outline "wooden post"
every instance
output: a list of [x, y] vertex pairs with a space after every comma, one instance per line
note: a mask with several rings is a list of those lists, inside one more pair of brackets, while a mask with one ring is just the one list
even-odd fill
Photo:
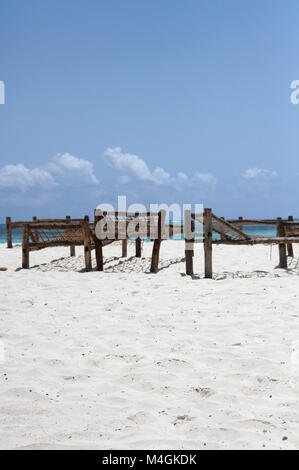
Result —
[[102, 271], [104, 270], [103, 263], [103, 251], [102, 240], [99, 239], [96, 235], [96, 226], [98, 222], [104, 218], [104, 216], [102, 212], [101, 213], [100, 215], [95, 216], [95, 245], [96, 259], [97, 269], [98, 271]]
[[98, 271], [102, 271], [104, 270], [103, 263], [103, 252], [102, 241], [100, 240], [96, 240], [95, 245], [96, 257], [97, 269]]
[[[70, 255], [71, 257], [75, 257], [76, 255], [75, 246], [71, 245], [73, 246], [70, 246]], [[70, 216], [66, 216], [66, 223], [71, 223], [71, 218]]]
[[[289, 257], [294, 257], [293, 246], [292, 244], [288, 244], [287, 247], [287, 253]], [[293, 216], [289, 216], [288, 218], [289, 219], [287, 220], [292, 222], [293, 220]]]
[[[141, 258], [142, 255], [141, 254], [142, 251], [141, 238], [139, 237], [135, 239], [135, 255], [136, 257]], [[137, 224], [137, 226], [135, 226], [135, 232], [137, 228], [140, 229], [140, 224]], [[138, 218], [139, 214], [137, 211], [135, 214], [135, 218]]]
[[[38, 244], [39, 240], [39, 231], [35, 229], [32, 233], [34, 233], [34, 242], [37, 242]], [[33, 222], [37, 222], [37, 217], [35, 216], [32, 217]]]
[[[287, 260], [286, 245], [282, 243], [283, 244], [279, 244], [279, 268], [286, 269], [287, 267]], [[284, 237], [285, 233], [284, 224], [281, 218], [277, 218], [277, 237]]]
[[152, 255], [151, 268], [150, 272], [153, 273], [157, 273], [158, 269], [159, 261], [159, 254], [160, 250], [161, 240], [157, 238], [157, 239], [154, 240]]
[[142, 254], [142, 249], [141, 238], [137, 237], [139, 238], [136, 238], [135, 245], [135, 250], [136, 248], [135, 255], [136, 257], [141, 258]]
[[193, 276], [193, 266], [194, 246], [194, 238], [191, 237], [192, 233], [194, 233], [194, 222], [191, 218], [191, 212], [190, 210], [186, 210], [184, 214], [184, 223], [185, 245], [185, 250], [186, 270], [186, 274], [192, 276]]
[[123, 239], [122, 242], [122, 257], [127, 257], [127, 239]]
[[204, 240], [205, 264], [205, 278], [212, 279], [212, 210], [210, 209], [205, 209], [204, 212], [204, 227], [205, 231]]
[[[239, 225], [239, 227], [238, 227], [240, 231], [243, 231], [243, 225]], [[240, 216], [238, 219], [240, 220], [238, 221], [242, 221], [243, 219], [244, 218]]]
[[7, 248], [11, 248], [13, 247], [12, 242], [12, 232], [11, 219], [10, 217], [6, 217], [6, 228], [7, 244]]
[[157, 238], [155, 238], [153, 247], [151, 264], [151, 268], [150, 272], [152, 273], [156, 273], [158, 272], [159, 260], [160, 246], [161, 246], [163, 231], [163, 225], [165, 222], [165, 216], [166, 212], [163, 210], [161, 210], [158, 215], [158, 231]]
[[22, 239], [22, 268], [27, 269], [29, 269], [29, 245], [28, 247], [29, 241], [29, 226], [28, 224], [24, 224], [23, 226]]
[[85, 216], [83, 222], [82, 220], [81, 225], [83, 230], [84, 244], [84, 251], [85, 263], [86, 271], [91, 271], [92, 269], [91, 247], [91, 237], [89, 223], [89, 216]]

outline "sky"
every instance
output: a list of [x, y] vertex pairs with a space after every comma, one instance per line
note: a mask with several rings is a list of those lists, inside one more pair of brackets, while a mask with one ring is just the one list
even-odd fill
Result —
[[299, 4], [297, 0], [162, 0], [83, 0], [0, 0], [0, 79], [5, 85], [5, 104], [0, 104], [0, 223], [9, 214], [14, 220], [32, 217], [90, 216], [100, 203], [116, 204], [118, 195], [127, 195], [127, 204], [142, 203], [148, 207], [152, 203], [197, 203], [212, 208], [215, 214], [226, 217], [273, 217], [293, 215], [299, 217], [299, 167], [298, 156], [299, 106], [291, 103], [291, 83], [299, 78], [299, 33], [298, 26]]

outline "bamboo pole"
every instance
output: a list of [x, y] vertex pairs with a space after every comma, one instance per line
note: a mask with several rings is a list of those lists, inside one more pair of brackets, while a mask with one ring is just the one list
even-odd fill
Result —
[[204, 224], [205, 232], [204, 241], [205, 263], [205, 278], [211, 279], [212, 277], [212, 210], [210, 209], [205, 209], [204, 212]]
[[[279, 244], [279, 268], [286, 269], [287, 267], [287, 261], [286, 244]], [[281, 218], [277, 218], [277, 237], [284, 237], [285, 235], [285, 231], [283, 222]]]
[[26, 224], [23, 226], [22, 239], [22, 268], [25, 269], [29, 269], [29, 245], [28, 247], [29, 241], [29, 226], [30, 225]]
[[11, 219], [10, 217], [6, 217], [6, 228], [7, 244], [7, 248], [11, 248], [13, 247], [12, 242], [12, 230]]
[[[75, 246], [70, 246], [70, 255], [71, 257], [75, 257], [76, 255]], [[71, 223], [71, 218], [70, 216], [66, 216], [66, 223], [69, 224]]]
[[[291, 243], [287, 245], [287, 253], [289, 257], [294, 257], [293, 246]], [[289, 216], [288, 219], [288, 221], [293, 222], [293, 216]]]

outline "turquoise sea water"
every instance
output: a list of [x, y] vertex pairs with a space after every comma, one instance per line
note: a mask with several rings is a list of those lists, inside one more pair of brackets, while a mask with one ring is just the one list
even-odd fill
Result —
[[[275, 236], [276, 234], [276, 227], [272, 226], [249, 226], [251, 227], [246, 227], [246, 228], [245, 232], [249, 234], [267, 236]], [[20, 229], [16, 229], [14, 230], [13, 231], [13, 243], [21, 243], [22, 241], [22, 230]], [[6, 228], [5, 224], [0, 224], [0, 243], [6, 243]], [[180, 236], [175, 236], [175, 239], [183, 239], [183, 234], [182, 236], [178, 235]], [[217, 236], [215, 233], [215, 238], [217, 238]]]
[[[13, 237], [13, 243], [21, 243], [22, 241], [22, 229], [16, 229], [12, 231]], [[0, 243], [6, 243], [6, 225], [4, 224], [0, 224]]]

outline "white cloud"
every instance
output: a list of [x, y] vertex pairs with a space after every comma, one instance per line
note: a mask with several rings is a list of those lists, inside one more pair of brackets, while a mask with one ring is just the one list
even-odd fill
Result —
[[159, 184], [169, 184], [175, 180], [172, 178], [171, 178], [170, 174], [166, 172], [163, 168], [157, 167], [154, 171], [151, 176], [151, 179], [154, 183]]
[[181, 172], [179, 172], [177, 176], [178, 181], [183, 183], [187, 183], [189, 179], [188, 177], [185, 173]]
[[248, 179], [267, 178], [274, 178], [278, 176], [278, 173], [275, 171], [260, 168], [256, 167], [255, 168], [251, 168], [247, 169], [243, 175], [243, 178]]
[[186, 185], [195, 185], [199, 183], [208, 184], [215, 184], [217, 181], [216, 177], [210, 173], [196, 173], [194, 177], [190, 179], [185, 173], [179, 172], [176, 177], [173, 177], [161, 167], [156, 167], [154, 171], [150, 171], [149, 167], [143, 159], [134, 154], [124, 153], [120, 147], [113, 148], [108, 148], [104, 153], [104, 159], [111, 167], [120, 172], [126, 173], [121, 178], [121, 182], [128, 183], [130, 178], [127, 173], [128, 173], [137, 180], [152, 182], [157, 185], [175, 185], [179, 184], [179, 186]]
[[122, 175], [120, 178], [120, 182], [123, 184], [127, 184], [131, 182], [132, 181], [130, 177], [127, 175]]
[[94, 174], [94, 170], [93, 165], [90, 161], [70, 155], [68, 152], [63, 154], [58, 154], [54, 157], [53, 157], [52, 161], [48, 166], [49, 171], [57, 173], [66, 178], [74, 176], [78, 176], [83, 178], [85, 182], [92, 184], [99, 184], [98, 180]]
[[53, 177], [48, 171], [38, 168], [30, 169], [26, 168], [23, 164], [17, 164], [15, 165], [6, 165], [0, 169], [0, 187], [9, 188], [17, 188], [23, 191], [29, 188], [40, 187], [45, 189], [49, 189], [57, 185]]
[[48, 190], [58, 186], [63, 186], [68, 180], [72, 182], [74, 178], [83, 184], [93, 185], [98, 185], [99, 181], [94, 174], [93, 164], [87, 160], [75, 157], [67, 153], [56, 155], [50, 162], [42, 167], [30, 169], [26, 167], [22, 163], [3, 166], [0, 170], [0, 188], [19, 190], [23, 192], [36, 188]]
[[133, 174], [137, 179], [144, 180], [151, 180], [151, 173], [145, 162], [138, 156], [133, 154], [123, 153], [121, 147], [116, 147], [114, 148], [108, 148], [104, 153], [104, 158], [107, 163], [113, 168], [119, 171], [124, 172], [129, 172]]
[[[141, 158], [134, 154], [124, 153], [120, 147], [116, 147], [114, 148], [108, 148], [104, 153], [104, 159], [110, 166], [118, 171], [123, 172], [130, 173], [134, 177], [139, 180], [150, 181], [158, 185], [169, 184], [172, 180], [170, 174], [166, 172], [163, 168], [157, 167], [152, 173], [149, 169], [145, 161]], [[128, 175], [125, 175], [125, 181], [128, 182]]]
[[195, 175], [194, 180], [206, 184], [216, 184], [217, 182], [217, 178], [211, 173], [203, 173], [197, 172]]

